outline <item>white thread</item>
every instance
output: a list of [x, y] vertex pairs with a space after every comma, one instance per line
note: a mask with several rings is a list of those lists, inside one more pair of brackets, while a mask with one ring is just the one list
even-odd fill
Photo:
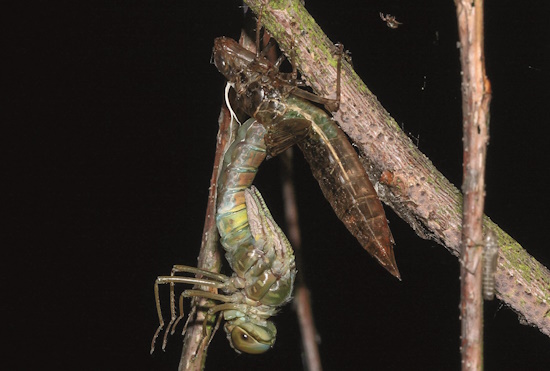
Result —
[[242, 125], [242, 124], [238, 119], [235, 113], [232, 108], [231, 104], [230, 104], [228, 95], [229, 93], [230, 88], [234, 86], [232, 85], [234, 84], [227, 82], [225, 89], [225, 102], [230, 112], [232, 118], [233, 118], [240, 124], [238, 125]]

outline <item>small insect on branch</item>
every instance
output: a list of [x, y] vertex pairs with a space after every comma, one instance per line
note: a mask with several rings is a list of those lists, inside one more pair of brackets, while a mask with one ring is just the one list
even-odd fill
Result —
[[497, 267], [499, 247], [497, 237], [493, 230], [488, 229], [486, 233], [484, 249], [483, 250], [483, 279], [482, 283], [483, 289], [483, 296], [485, 300], [493, 300], [495, 295], [495, 274]]

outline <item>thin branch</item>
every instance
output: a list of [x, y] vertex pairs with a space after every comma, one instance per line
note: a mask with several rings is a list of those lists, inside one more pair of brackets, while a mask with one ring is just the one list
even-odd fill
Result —
[[483, 310], [482, 285], [483, 217], [485, 190], [485, 168], [488, 137], [489, 106], [491, 95], [489, 81], [485, 74], [483, 20], [483, 0], [455, 0], [460, 42], [460, 57], [462, 69], [463, 147], [463, 189], [464, 194], [462, 242], [461, 286], [461, 340], [462, 370], [481, 370], [483, 366]]
[[[460, 256], [462, 212], [462, 195], [435, 167], [427, 157], [421, 153], [356, 74], [349, 63], [343, 62], [340, 110], [333, 115], [342, 128], [357, 146], [364, 157], [365, 165], [371, 179], [376, 186], [380, 198], [411, 226], [420, 237], [434, 240], [443, 245], [455, 256]], [[336, 61], [334, 46], [298, 0], [269, 1], [265, 0], [245, 0], [255, 13], [262, 12], [262, 22], [284, 51], [293, 50], [294, 58], [303, 76], [318, 94], [328, 97], [335, 95]], [[500, 248], [497, 271], [495, 275], [495, 288], [497, 297], [516, 311], [526, 323], [537, 327], [550, 337], [550, 271], [531, 256], [514, 240], [484, 215], [484, 227], [494, 231]]]
[[[217, 139], [216, 151], [211, 179], [200, 253], [198, 260], [198, 267], [212, 272], [220, 272], [221, 264], [221, 258], [218, 247], [218, 242], [219, 236], [215, 220], [218, 178], [222, 167], [223, 158], [227, 145], [231, 143], [233, 129], [231, 126], [231, 116], [225, 104], [222, 107], [219, 118], [219, 128]], [[206, 359], [208, 341], [204, 341], [204, 333], [210, 336], [212, 329], [210, 325], [205, 329], [203, 324], [206, 312], [200, 309], [207, 306], [208, 300], [202, 298], [200, 299], [194, 299], [192, 305], [196, 312], [195, 320], [190, 324], [185, 334], [182, 353], [178, 370], [192, 370], [197, 371], [203, 369]], [[202, 290], [214, 290], [211, 288], [207, 287], [203, 287]]]
[[310, 371], [321, 371], [322, 367], [319, 352], [317, 338], [317, 332], [314, 321], [309, 291], [305, 282], [302, 254], [301, 237], [299, 226], [298, 210], [296, 202], [295, 191], [293, 180], [292, 153], [292, 148], [281, 154], [282, 164], [282, 179], [285, 216], [288, 232], [288, 237], [294, 249], [294, 254], [296, 258], [297, 271], [301, 273], [297, 277], [294, 298], [294, 304], [300, 328], [304, 358], [305, 368]]

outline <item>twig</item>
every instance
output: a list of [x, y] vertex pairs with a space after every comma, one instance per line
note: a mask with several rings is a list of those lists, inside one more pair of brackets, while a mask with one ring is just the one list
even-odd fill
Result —
[[301, 245], [301, 236], [299, 226], [299, 221], [293, 179], [292, 154], [292, 147], [281, 155], [283, 169], [282, 174], [283, 196], [286, 222], [288, 229], [288, 237], [294, 249], [298, 273], [296, 287], [294, 297], [294, 305], [296, 310], [301, 333], [302, 343], [302, 347], [305, 355], [304, 360], [307, 370], [312, 371], [321, 371], [322, 369], [317, 340], [317, 334], [312, 311], [309, 291], [305, 282], [304, 271], [302, 262]]
[[[359, 78], [348, 63], [344, 61], [342, 71], [341, 109], [333, 115], [342, 128], [350, 137], [364, 156], [366, 170], [376, 187], [380, 198], [411, 226], [420, 237], [434, 240], [443, 245], [455, 256], [460, 256], [462, 212], [462, 195], [435, 167], [426, 156], [422, 154]], [[334, 46], [298, 0], [267, 1], [263, 0], [244, 0], [255, 13], [262, 12], [262, 22], [284, 51], [293, 50], [293, 55], [302, 75], [320, 96], [335, 96], [336, 60]], [[535, 326], [550, 337], [550, 271], [531, 256], [514, 240], [484, 215], [484, 227], [495, 231], [500, 248], [497, 270], [495, 274], [495, 287], [497, 297], [518, 312], [526, 323]]]
[[[217, 139], [216, 151], [211, 179], [200, 253], [198, 260], [198, 267], [202, 269], [214, 272], [220, 272], [221, 264], [221, 259], [218, 247], [218, 241], [219, 237], [215, 220], [216, 211], [217, 187], [219, 174], [221, 170], [224, 153], [227, 145], [231, 143], [231, 139], [233, 130], [231, 126], [231, 116], [229, 111], [225, 105], [223, 105], [219, 117], [219, 128]], [[211, 326], [205, 329], [203, 323], [206, 312], [199, 308], [205, 308], [208, 301], [205, 299], [194, 299], [192, 306], [197, 310], [195, 321], [190, 324], [185, 335], [182, 353], [178, 370], [203, 370], [206, 359], [208, 341], [204, 341], [204, 336], [205, 330], [209, 337], [212, 330]], [[212, 288], [207, 287], [203, 287], [202, 290], [212, 290]]]
[[482, 271], [483, 218], [485, 185], [484, 178], [488, 137], [489, 105], [491, 97], [490, 84], [485, 74], [483, 20], [483, 0], [455, 0], [460, 42], [460, 57], [462, 68], [463, 145], [463, 182], [462, 189], [464, 196], [462, 236], [461, 293], [461, 340], [462, 370], [481, 370], [483, 366], [483, 322]]

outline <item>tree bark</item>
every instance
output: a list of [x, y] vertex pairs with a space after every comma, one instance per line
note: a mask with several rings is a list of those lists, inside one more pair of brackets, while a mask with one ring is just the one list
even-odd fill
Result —
[[[455, 256], [460, 256], [463, 195], [440, 173], [426, 156], [421, 153], [356, 74], [349, 63], [344, 61], [342, 68], [342, 79], [341, 102], [339, 110], [332, 114], [360, 151], [367, 171], [382, 201], [388, 205], [423, 238], [433, 240], [444, 246]], [[303, 77], [320, 96], [335, 97], [336, 83], [336, 49], [299, 0], [244, 0], [256, 14], [262, 13], [262, 23], [277, 41], [284, 52], [293, 49], [294, 59]], [[521, 322], [537, 327], [542, 332], [550, 337], [550, 271], [530, 255], [513, 239], [484, 215], [483, 220], [484, 228], [493, 230], [498, 239], [500, 248], [495, 283], [496, 296], [519, 314]]]
[[483, 370], [483, 303], [482, 286], [483, 218], [485, 194], [485, 168], [488, 138], [489, 110], [491, 95], [490, 84], [485, 73], [483, 12], [483, 0], [455, 0], [457, 15], [460, 44], [460, 58], [462, 69], [463, 153], [463, 182], [462, 189], [464, 193], [462, 244], [461, 285], [461, 302], [460, 306], [462, 371]]

